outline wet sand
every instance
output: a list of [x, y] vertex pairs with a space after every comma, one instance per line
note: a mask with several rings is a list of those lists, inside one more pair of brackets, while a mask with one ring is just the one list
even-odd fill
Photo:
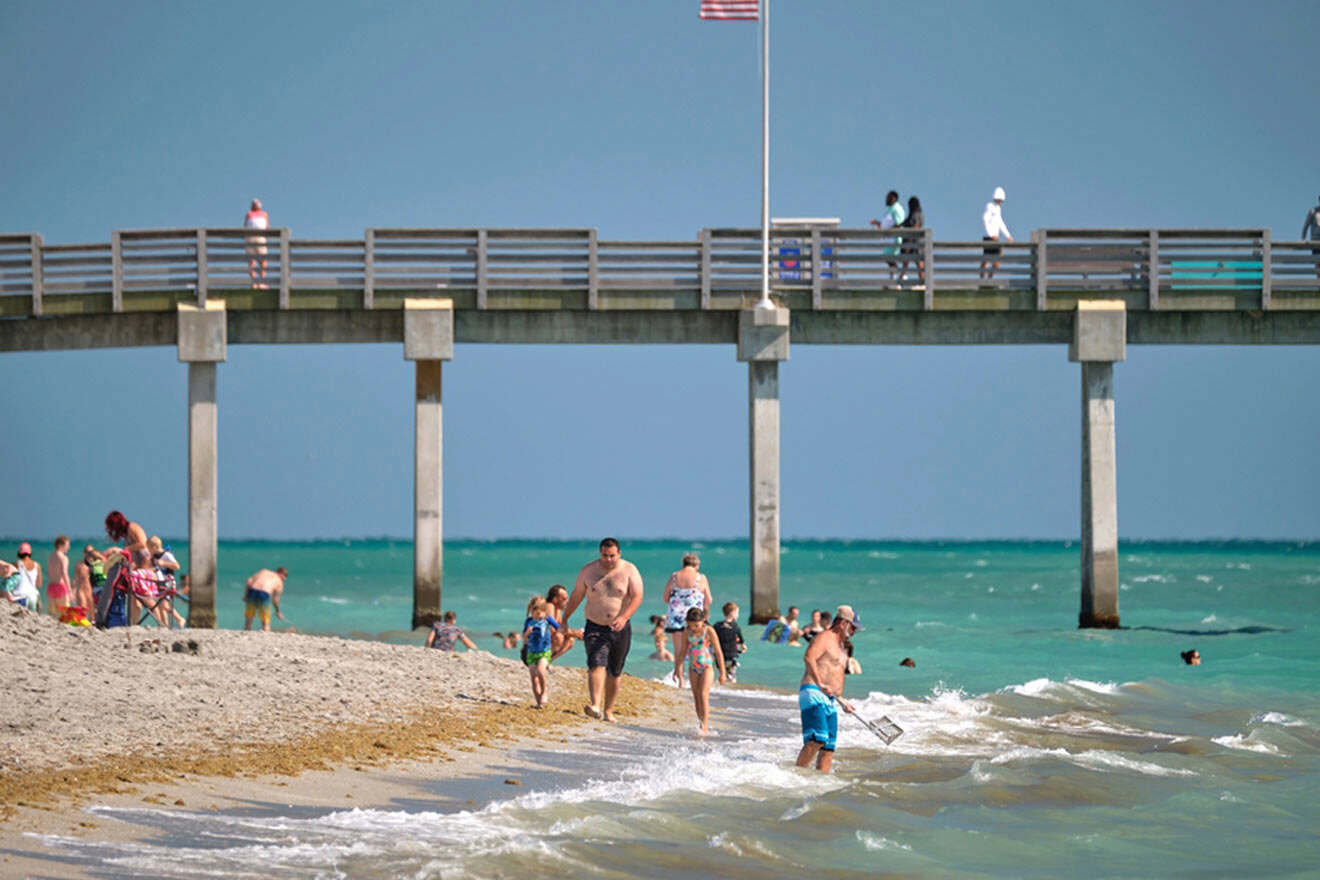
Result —
[[[535, 767], [520, 767], [508, 755], [521, 742], [578, 741], [602, 723], [584, 718], [585, 676], [577, 647], [552, 668], [548, 707], [534, 710], [524, 666], [482, 651], [449, 653], [408, 646], [288, 633], [74, 629], [46, 617], [0, 610], [0, 651], [11, 660], [0, 726], [0, 876], [84, 876], [30, 833], [102, 838], [142, 832], [84, 812], [89, 803], [197, 810], [275, 804], [314, 807], [384, 807], [425, 801], [440, 810], [489, 801], [495, 787], [520, 783]], [[692, 712], [686, 693], [626, 675], [616, 711], [621, 723], [672, 723]]]

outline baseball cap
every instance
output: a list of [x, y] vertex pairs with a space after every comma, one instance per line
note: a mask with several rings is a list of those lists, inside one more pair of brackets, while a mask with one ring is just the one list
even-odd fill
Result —
[[865, 629], [860, 623], [860, 617], [850, 605], [841, 605], [837, 607], [835, 615], [836, 619], [841, 619], [852, 624], [855, 629], [859, 631]]
[[24, 555], [22, 554], [32, 555], [32, 549], [30, 543], [26, 542], [22, 542], [18, 548], [18, 555]]
[[996, 187], [993, 193], [992, 198], [996, 200], [1006, 200], [1006, 196], [1005, 191], [1002, 187]]

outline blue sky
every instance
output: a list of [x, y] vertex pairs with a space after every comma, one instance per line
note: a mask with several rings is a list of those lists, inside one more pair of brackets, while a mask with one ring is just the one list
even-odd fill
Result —
[[[702, 226], [756, 226], [760, 215], [758, 26], [698, 21], [697, 2], [486, 3], [0, 3], [0, 69], [4, 76], [0, 232], [41, 232], [49, 243], [108, 240], [112, 228], [237, 225], [253, 195], [297, 237], [358, 237], [367, 226], [597, 227], [605, 238], [691, 240]], [[1045, 226], [1272, 227], [1276, 239], [1294, 239], [1320, 188], [1314, 66], [1320, 9], [1314, 2], [1109, 4], [817, 2], [774, 0], [772, 24], [772, 213], [828, 216], [858, 227], [877, 214], [887, 189], [920, 196], [939, 239], [979, 237], [979, 211], [996, 184], [1007, 188], [1006, 221], [1019, 239]], [[449, 536], [738, 536], [747, 533], [746, 369], [726, 347], [463, 347], [445, 370], [446, 525]], [[1079, 526], [1079, 375], [1062, 347], [832, 348], [798, 345], [783, 368], [782, 533], [802, 537], [1076, 537]], [[1318, 537], [1319, 351], [1303, 348], [1132, 348], [1117, 369], [1120, 531], [1124, 537]], [[219, 372], [222, 537], [411, 535], [412, 378], [399, 346], [380, 346], [232, 347]], [[0, 459], [7, 468], [0, 534], [44, 541], [58, 531], [90, 535], [113, 506], [168, 537], [186, 534], [186, 371], [170, 348], [0, 355]]]

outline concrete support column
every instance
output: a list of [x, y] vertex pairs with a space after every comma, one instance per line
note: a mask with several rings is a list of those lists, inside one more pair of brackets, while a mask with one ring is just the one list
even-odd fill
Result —
[[750, 622], [761, 623], [772, 619], [779, 605], [780, 537], [779, 445], [780, 437], [779, 362], [789, 357], [789, 310], [781, 308], [750, 308], [740, 312], [738, 351], [739, 360], [747, 362], [749, 370], [749, 532], [751, 577]]
[[1119, 626], [1118, 589], [1118, 548], [1116, 470], [1116, 439], [1113, 364], [1125, 358], [1126, 313], [1122, 301], [1084, 302], [1079, 302], [1069, 359], [1081, 364], [1082, 379], [1081, 542], [1081, 605], [1078, 627], [1115, 628]]
[[442, 375], [443, 362], [453, 358], [453, 321], [452, 300], [409, 300], [404, 306], [404, 357], [415, 362], [414, 596], [412, 627], [427, 627], [441, 618], [443, 575], [443, 442]]
[[225, 361], [227, 342], [227, 319], [224, 301], [209, 300], [202, 306], [178, 304], [178, 359], [188, 364], [189, 485], [189, 560], [190, 594], [188, 625], [195, 628], [214, 628], [216, 624], [216, 598], [218, 551], [218, 438], [217, 363]]

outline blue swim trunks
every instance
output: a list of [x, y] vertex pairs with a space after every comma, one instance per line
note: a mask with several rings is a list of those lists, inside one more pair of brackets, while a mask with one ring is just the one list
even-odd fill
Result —
[[801, 716], [803, 743], [814, 741], [822, 743], [822, 750], [834, 751], [836, 746], [838, 722], [837, 704], [834, 698], [826, 696], [815, 684], [802, 684], [799, 693], [799, 705]]

